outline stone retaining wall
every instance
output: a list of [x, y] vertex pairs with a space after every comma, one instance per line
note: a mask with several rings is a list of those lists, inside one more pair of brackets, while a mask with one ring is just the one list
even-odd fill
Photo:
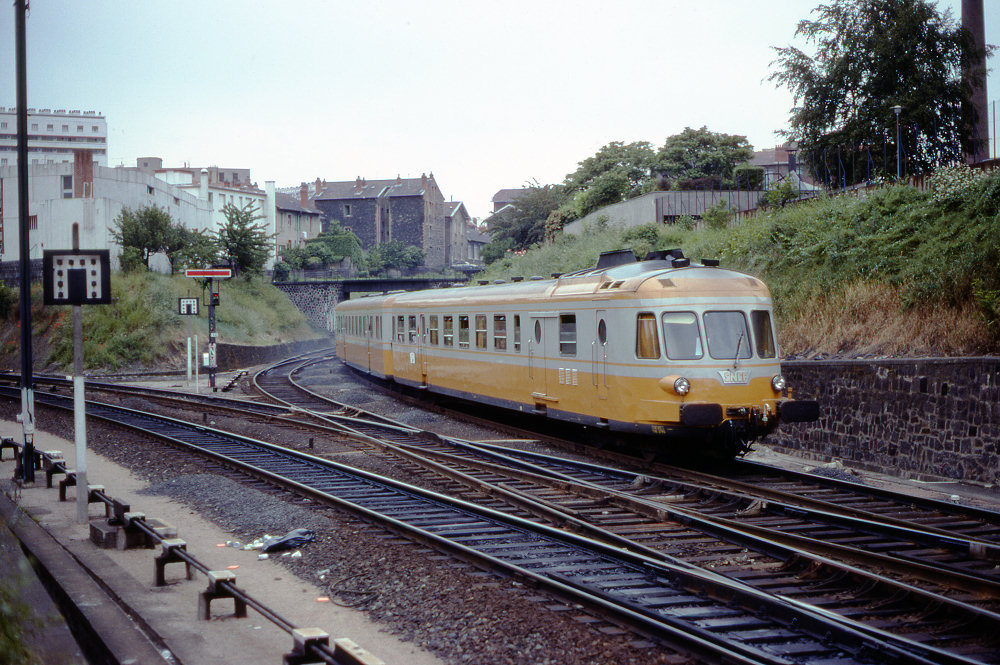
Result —
[[986, 483], [1000, 482], [1000, 357], [975, 358], [866, 360], [856, 361], [795, 361], [782, 363], [782, 370], [796, 397], [818, 399], [822, 417], [815, 423], [783, 425], [778, 433], [770, 435], [766, 442], [781, 451], [794, 453], [819, 460], [839, 459], [852, 466], [891, 473], [906, 477], [930, 479], [951, 478]]
[[343, 290], [340, 284], [329, 282], [320, 283], [314, 282], [284, 282], [274, 284], [275, 287], [286, 293], [293, 304], [300, 309], [311, 323], [321, 329], [329, 332], [333, 331], [332, 316], [334, 307], [343, 298]]
[[217, 354], [218, 370], [223, 371], [228, 371], [260, 365], [281, 360], [311, 351], [333, 346], [333, 338], [320, 338], [320, 339], [265, 346], [246, 346], [217, 342]]

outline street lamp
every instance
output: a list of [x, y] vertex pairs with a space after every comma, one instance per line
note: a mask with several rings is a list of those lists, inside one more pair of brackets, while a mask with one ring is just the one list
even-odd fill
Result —
[[902, 107], [897, 105], [891, 107], [891, 110], [895, 113], [896, 121], [896, 134], [897, 180], [901, 180], [901, 151], [900, 140], [899, 119]]

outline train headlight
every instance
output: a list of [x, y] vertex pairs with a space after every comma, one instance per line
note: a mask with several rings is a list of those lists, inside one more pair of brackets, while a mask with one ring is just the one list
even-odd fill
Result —
[[783, 392], [786, 387], [786, 381], [782, 375], [779, 374], [772, 377], [771, 382], [772, 389], [776, 392], [779, 393]]
[[689, 380], [684, 377], [680, 377], [675, 379], [672, 386], [674, 392], [678, 395], [683, 396], [689, 393], [691, 386]]

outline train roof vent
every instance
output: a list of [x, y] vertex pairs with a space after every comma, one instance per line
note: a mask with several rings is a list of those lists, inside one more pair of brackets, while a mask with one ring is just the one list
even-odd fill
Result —
[[674, 268], [679, 268], [688, 267], [690, 264], [690, 260], [686, 258], [674, 258], [671, 262], [671, 266]]
[[708, 267], [717, 267], [720, 265], [720, 261], [717, 259], [709, 259], [705, 258], [701, 260], [702, 265]]
[[678, 248], [672, 249], [651, 251], [644, 257], [643, 261], [658, 260], [667, 260], [668, 258], [679, 259], [683, 259], [684, 257], [682, 250]]
[[487, 280], [478, 280], [478, 285], [485, 285], [489, 284], [489, 281]]
[[523, 276], [512, 276], [511, 279], [512, 282], [520, 282], [524, 280]]
[[601, 253], [598, 259], [597, 266], [598, 269], [605, 269], [636, 262], [636, 258], [634, 252], [630, 249], [622, 249]]
[[529, 279], [529, 281], [539, 281], [544, 279], [543, 277], [539, 276], [531, 276]]

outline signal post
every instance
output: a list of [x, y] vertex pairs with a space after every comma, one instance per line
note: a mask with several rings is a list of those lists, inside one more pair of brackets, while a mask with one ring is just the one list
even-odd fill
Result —
[[209, 340], [208, 347], [208, 360], [207, 367], [209, 374], [209, 381], [212, 391], [216, 392], [217, 346], [217, 337], [215, 315], [215, 307], [219, 305], [219, 294], [215, 289], [213, 279], [228, 279], [233, 275], [230, 268], [206, 268], [204, 269], [188, 269], [184, 272], [186, 276], [205, 280], [204, 284], [208, 287], [209, 295], [207, 304], [208, 308]]

